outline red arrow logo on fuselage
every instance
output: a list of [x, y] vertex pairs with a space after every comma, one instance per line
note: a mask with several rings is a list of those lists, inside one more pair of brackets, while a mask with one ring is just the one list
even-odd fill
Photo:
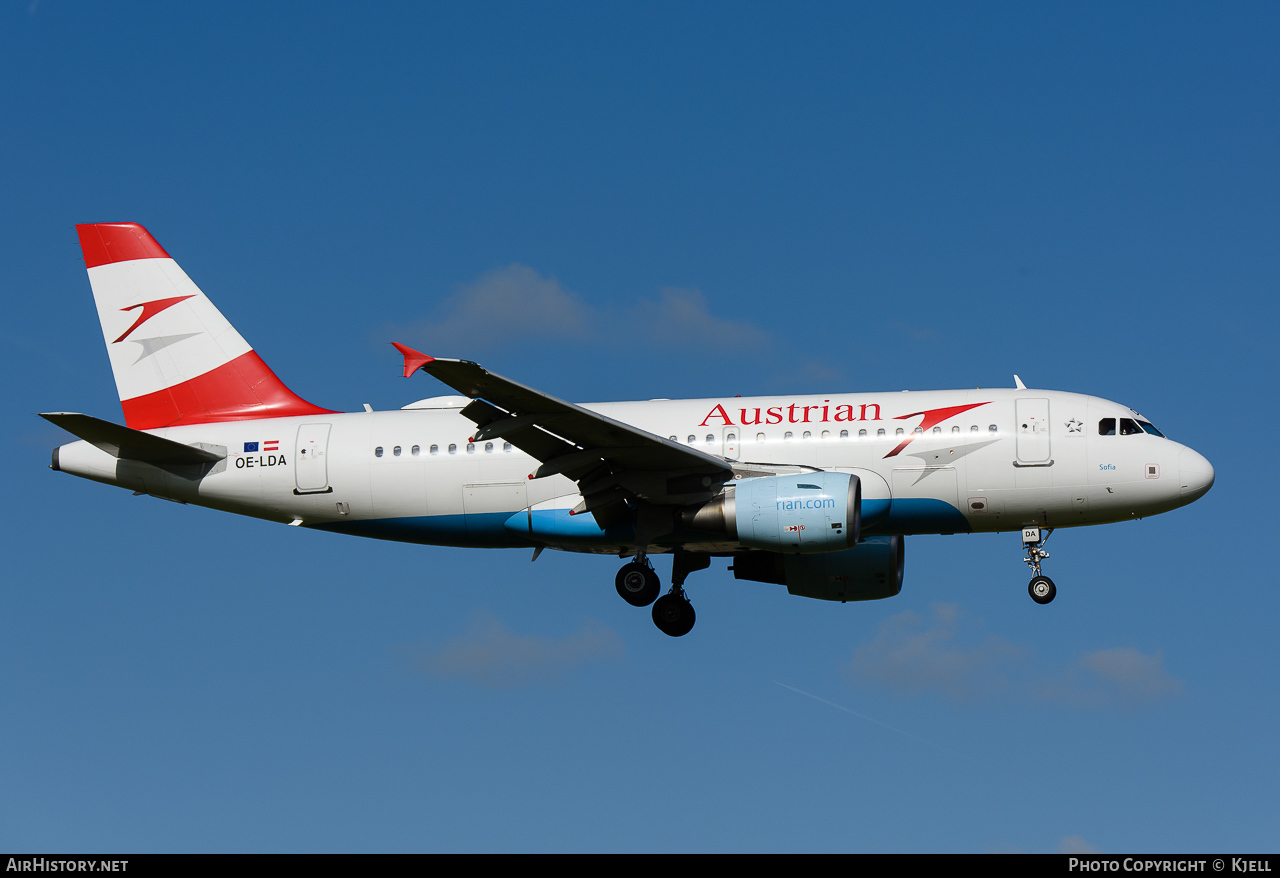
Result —
[[128, 330], [115, 340], [113, 344], [124, 340], [143, 323], [168, 308], [184, 300], [194, 297], [194, 295], [184, 295], [137, 304], [120, 309], [123, 313], [138, 308], [142, 308], [142, 312]]
[[[939, 408], [895, 417], [899, 420], [924, 415], [923, 419], [919, 426], [922, 433], [950, 418], [972, 409], [988, 404], [989, 402]], [[915, 439], [917, 434], [912, 433], [890, 452], [884, 458], [896, 456]]]

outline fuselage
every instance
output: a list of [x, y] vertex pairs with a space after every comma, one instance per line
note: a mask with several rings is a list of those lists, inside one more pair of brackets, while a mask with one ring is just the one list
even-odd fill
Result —
[[[863, 533], [870, 535], [1009, 531], [1027, 526], [1062, 527], [1107, 523], [1152, 515], [1191, 503], [1212, 486], [1214, 469], [1199, 453], [1161, 435], [1131, 409], [1105, 399], [1067, 392], [1016, 389], [968, 390], [598, 403], [584, 408], [727, 460], [737, 479], [824, 469], [850, 473], [861, 480]], [[55, 454], [55, 469], [155, 496], [291, 524], [385, 539], [463, 547], [547, 546], [567, 550], [624, 554], [636, 548], [632, 527], [602, 530], [589, 515], [568, 515], [581, 498], [575, 483], [560, 475], [530, 479], [540, 462], [500, 439], [471, 442], [477, 426], [459, 413], [467, 399], [441, 396], [398, 410], [194, 424], [147, 431], [177, 442], [225, 450], [226, 458], [210, 468], [163, 467], [114, 457], [83, 440], [62, 446]], [[737, 547], [723, 538], [676, 532], [649, 547], [657, 553], [675, 547], [732, 553]]]

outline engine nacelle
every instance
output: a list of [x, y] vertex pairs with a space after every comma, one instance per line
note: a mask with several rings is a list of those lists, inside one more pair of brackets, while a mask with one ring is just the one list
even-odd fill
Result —
[[825, 600], [841, 601], [874, 600], [895, 596], [900, 592], [904, 573], [904, 537], [896, 536], [870, 537], [845, 551], [811, 555], [797, 555], [768, 552], [753, 552], [736, 556], [733, 567], [735, 579], [784, 584], [791, 594]]
[[778, 552], [807, 554], [837, 552], [857, 544], [860, 530], [861, 504], [860, 480], [857, 476], [836, 472], [812, 472], [795, 475], [754, 478], [734, 482], [721, 494], [702, 506], [682, 512], [681, 523], [686, 527], [730, 536], [746, 547]]

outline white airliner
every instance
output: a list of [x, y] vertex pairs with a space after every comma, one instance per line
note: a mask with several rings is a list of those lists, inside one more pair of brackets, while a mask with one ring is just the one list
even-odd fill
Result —
[[[163, 498], [304, 527], [391, 540], [465, 547], [522, 547], [608, 554], [630, 559], [616, 574], [617, 591], [630, 605], [648, 606], [660, 631], [678, 637], [692, 629], [695, 614], [683, 588], [688, 573], [708, 567], [712, 556], [731, 558], [735, 578], [785, 585], [791, 594], [842, 602], [892, 597], [902, 589], [905, 535], [1022, 531], [1035, 602], [1053, 601], [1056, 586], [1039, 569], [1053, 528], [1116, 522], [1172, 510], [1202, 497], [1214, 483], [1214, 469], [1202, 455], [1163, 436], [1148, 420], [1121, 404], [1073, 393], [1016, 388], [571, 404], [461, 360], [433, 358], [397, 343], [407, 378], [420, 368], [460, 394], [427, 398], [397, 411], [334, 412], [304, 401], [289, 390], [149, 233], [137, 223], [76, 226], [127, 426], [71, 412], [41, 415], [81, 439], [53, 450], [52, 469]], [[672, 587], [663, 597], [649, 555], [673, 552]]]

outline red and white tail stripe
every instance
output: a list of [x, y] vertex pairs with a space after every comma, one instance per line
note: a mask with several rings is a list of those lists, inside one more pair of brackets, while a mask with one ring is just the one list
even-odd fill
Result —
[[297, 397], [287, 388], [145, 228], [134, 223], [78, 224], [77, 229], [127, 426], [138, 430], [177, 425], [329, 413]]

